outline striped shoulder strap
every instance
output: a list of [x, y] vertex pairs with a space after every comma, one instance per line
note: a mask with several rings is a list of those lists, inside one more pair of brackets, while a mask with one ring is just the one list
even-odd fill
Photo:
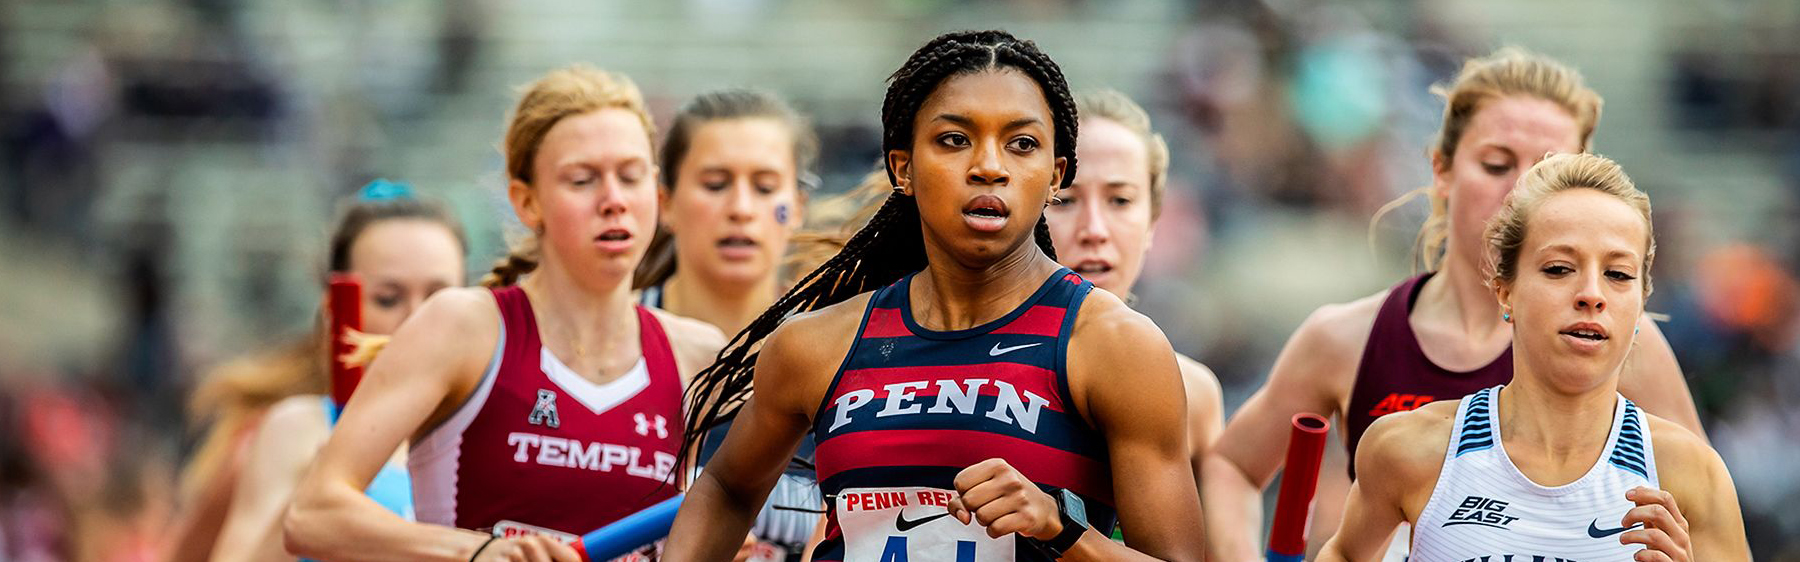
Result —
[[1460, 457], [1465, 454], [1494, 447], [1495, 439], [1491, 419], [1493, 387], [1475, 392], [1464, 399], [1467, 403], [1459, 424], [1460, 432], [1457, 438], [1456, 456]]
[[1645, 439], [1645, 433], [1642, 429], [1644, 423], [1635, 404], [1628, 399], [1621, 398], [1624, 402], [1624, 410], [1618, 436], [1608, 463], [1648, 479]]

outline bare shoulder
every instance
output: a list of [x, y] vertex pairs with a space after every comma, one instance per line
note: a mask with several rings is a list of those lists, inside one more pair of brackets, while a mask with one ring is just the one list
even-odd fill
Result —
[[785, 320], [765, 339], [757, 359], [754, 377], [757, 387], [793, 389], [758, 398], [781, 410], [800, 415], [810, 416], [828, 388], [837, 368], [849, 353], [867, 305], [873, 293], [864, 293], [822, 309], [796, 314]]
[[[464, 334], [453, 340], [458, 343], [466, 345], [468, 336], [477, 335], [488, 336], [492, 339], [498, 339], [500, 313], [489, 289], [478, 287], [459, 287], [445, 289], [432, 293], [408, 321], [402, 324], [401, 333], [409, 328], [430, 333], [453, 333]], [[481, 350], [484, 357], [490, 350]]]
[[1651, 438], [1658, 478], [1662, 486], [1681, 499], [1685, 497], [1703, 497], [1711, 492], [1715, 483], [1729, 478], [1724, 462], [1718, 453], [1703, 440], [1683, 426], [1645, 411], [1647, 425]]
[[1356, 369], [1377, 314], [1387, 295], [1385, 291], [1349, 302], [1328, 304], [1315, 309], [1301, 324], [1285, 344], [1265, 386], [1265, 390], [1290, 393], [1291, 399], [1306, 402], [1308, 408], [1323, 408], [1338, 409], [1349, 399]]
[[1326, 304], [1318, 308], [1304, 320], [1294, 337], [1295, 342], [1304, 341], [1310, 350], [1336, 357], [1354, 358], [1360, 355], [1372, 329], [1375, 318], [1387, 297], [1389, 290], [1382, 291], [1350, 302]]
[[1176, 353], [1176, 358], [1184, 383], [1192, 395], [1206, 397], [1209, 402], [1216, 404], [1222, 400], [1222, 390], [1216, 374], [1208, 367], [1198, 361], [1180, 353]]
[[282, 441], [305, 441], [320, 445], [329, 434], [324, 406], [325, 396], [313, 394], [302, 394], [285, 398], [272, 405], [264, 417], [259, 432], [270, 435], [278, 435]]
[[285, 398], [270, 407], [257, 429], [250, 448], [250, 457], [246, 459], [245, 470], [274, 475], [298, 475], [330, 437], [330, 429], [324, 406], [325, 396], [313, 394], [303, 394]]
[[841, 360], [863, 319], [864, 313], [874, 292], [856, 295], [844, 301], [816, 310], [796, 314], [784, 320], [768, 338], [764, 348], [765, 356], [778, 353], [783, 361], [800, 361], [807, 364], [832, 363]]
[[472, 391], [500, 343], [502, 329], [499, 309], [491, 293], [485, 287], [443, 289], [433, 294], [399, 327], [371, 364], [367, 372], [370, 379], [387, 379], [403, 386], [419, 384], [443, 385], [448, 397], [459, 398]]
[[[1126, 305], [1121, 299], [1109, 292], [1094, 289], [1082, 302], [1073, 325], [1071, 337], [1086, 340], [1129, 344], [1142, 341], [1151, 345], [1168, 346], [1166, 336], [1148, 317]], [[1136, 348], [1127, 344], [1126, 350]]]
[[1399, 486], [1400, 497], [1417, 499], [1417, 506], [1422, 507], [1437, 479], [1451, 438], [1456, 410], [1460, 401], [1446, 400], [1432, 403], [1411, 411], [1392, 414], [1378, 418], [1369, 427], [1359, 443], [1355, 461], [1360, 480], [1376, 481]]
[[671, 348], [677, 359], [678, 366], [684, 380], [711, 364], [719, 352], [727, 343], [726, 337], [717, 327], [702, 321], [674, 314], [658, 308], [646, 308], [658, 320], [669, 340]]
[[1070, 333], [1066, 361], [1066, 373], [1070, 388], [1070, 398], [1088, 422], [1104, 425], [1109, 411], [1115, 416], [1127, 413], [1146, 419], [1158, 412], [1182, 413], [1187, 395], [1174, 352], [1160, 328], [1147, 317], [1127, 306], [1110, 292], [1094, 291], [1082, 303]]

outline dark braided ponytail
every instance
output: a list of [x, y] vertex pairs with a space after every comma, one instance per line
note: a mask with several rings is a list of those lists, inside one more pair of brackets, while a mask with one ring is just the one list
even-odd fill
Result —
[[[681, 456], [684, 460], [709, 430], [731, 419], [749, 396], [759, 344], [790, 314], [820, 309], [893, 283], [927, 265], [917, 203], [913, 197], [897, 193], [890, 195], [865, 226], [850, 238], [841, 251], [794, 285], [792, 289], [731, 340], [713, 364], [694, 377], [689, 387], [689, 414]], [[939, 36], [921, 47], [891, 76], [882, 111], [884, 151], [911, 149], [915, 115], [928, 96], [948, 77], [1007, 67], [1022, 71], [1040, 85], [1051, 111], [1054, 129], [1054, 155], [1067, 161], [1060, 188], [1066, 188], [1075, 176], [1077, 115], [1074, 99], [1058, 66], [1031, 41], [1021, 40], [1002, 30], [956, 32]], [[1047, 224], [1041, 217], [1034, 229], [1034, 240], [1045, 253], [1055, 259]], [[892, 168], [888, 167], [890, 184], [899, 185]]]

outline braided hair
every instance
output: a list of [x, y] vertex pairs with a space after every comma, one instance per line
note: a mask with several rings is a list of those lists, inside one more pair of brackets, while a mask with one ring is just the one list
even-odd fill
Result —
[[[906, 275], [923, 269], [927, 263], [917, 204], [913, 197], [896, 192], [890, 195], [862, 229], [855, 233], [838, 253], [806, 276], [730, 341], [713, 364], [694, 377], [688, 388], [690, 415], [684, 430], [683, 460], [710, 429], [731, 420], [749, 397], [759, 345], [783, 320], [793, 314], [820, 309], [895, 282]], [[1077, 105], [1057, 64], [1031, 41], [1021, 40], [1002, 30], [953, 32], [936, 37], [914, 52], [891, 77], [882, 109], [883, 151], [911, 150], [915, 117], [922, 104], [949, 77], [1005, 68], [1021, 71], [1041, 86], [1052, 114], [1055, 156], [1067, 159], [1061, 187], [1066, 189], [1076, 174]], [[1038, 247], [1055, 260], [1047, 224], [1041, 216], [1033, 232]], [[891, 185], [899, 185], [891, 165], [887, 172]]]

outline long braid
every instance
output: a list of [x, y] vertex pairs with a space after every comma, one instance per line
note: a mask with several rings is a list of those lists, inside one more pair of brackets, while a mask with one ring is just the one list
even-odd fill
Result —
[[[894, 193], [837, 254], [803, 278], [729, 342], [713, 363], [693, 378], [688, 387], [688, 415], [680, 458], [687, 459], [709, 430], [730, 420], [752, 393], [753, 371], [762, 341], [792, 314], [820, 309], [895, 282], [927, 265], [917, 204], [913, 197]], [[1042, 87], [1054, 122], [1054, 154], [1067, 161], [1060, 189], [1071, 184], [1076, 167], [1075, 146], [1078, 116], [1074, 99], [1058, 66], [1032, 42], [1020, 40], [1001, 30], [955, 32], [939, 36], [915, 51], [891, 77], [882, 107], [883, 151], [911, 150], [914, 120], [925, 99], [948, 77], [995, 68], [1014, 68], [1024, 72]], [[1041, 215], [1032, 233], [1037, 244], [1053, 261], [1056, 256], [1046, 221]], [[900, 184], [891, 165], [888, 170], [891, 185]]]
[[822, 308], [896, 281], [904, 275], [923, 268], [926, 261], [918, 227], [918, 209], [912, 197], [896, 193], [891, 195], [866, 225], [851, 238], [840, 252], [796, 283], [792, 289], [735, 336], [721, 351], [715, 362], [694, 377], [689, 388], [689, 415], [681, 458], [711, 428], [729, 420], [748, 398], [753, 378], [753, 369], [760, 351], [756, 346], [790, 314]]

